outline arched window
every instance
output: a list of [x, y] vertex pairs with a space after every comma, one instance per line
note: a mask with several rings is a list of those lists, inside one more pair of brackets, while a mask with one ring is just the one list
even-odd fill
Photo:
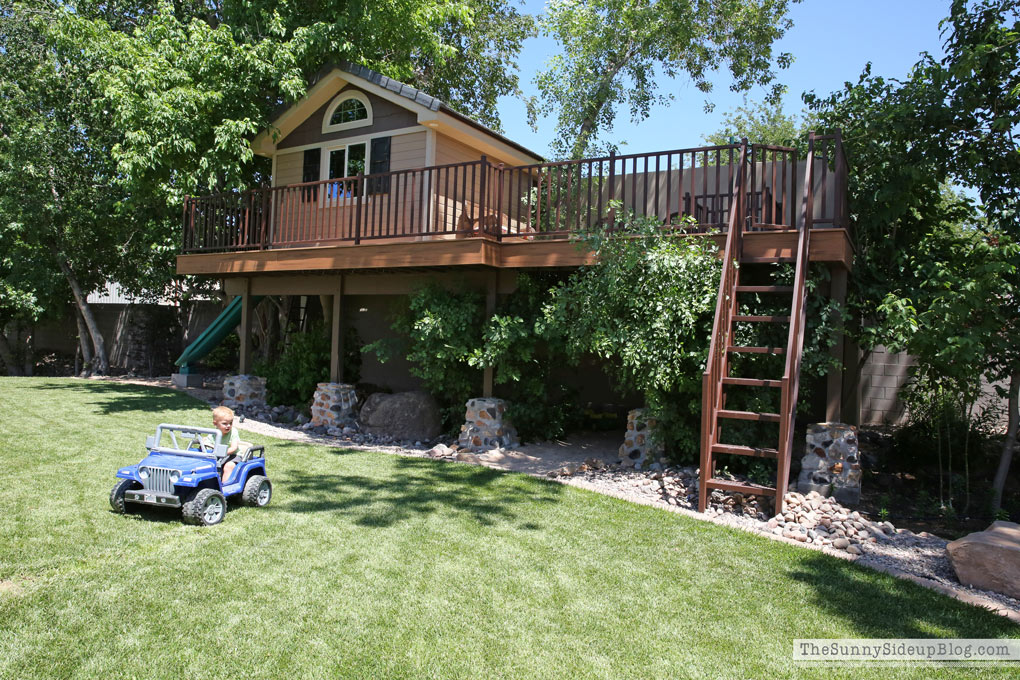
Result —
[[327, 108], [323, 121], [323, 133], [372, 125], [372, 111], [371, 104], [368, 99], [363, 93], [356, 91], [340, 92]]

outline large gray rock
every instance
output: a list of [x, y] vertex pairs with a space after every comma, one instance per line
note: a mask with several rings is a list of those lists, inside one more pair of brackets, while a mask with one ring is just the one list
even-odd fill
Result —
[[949, 543], [947, 547], [951, 562], [961, 582], [979, 589], [993, 591], [1020, 599], [1020, 524], [997, 520], [984, 531], [974, 533]]
[[441, 434], [441, 417], [438, 405], [432, 396], [423, 392], [403, 392], [395, 394], [374, 393], [366, 399], [359, 416], [363, 432], [374, 435], [388, 435], [400, 440], [430, 440]]

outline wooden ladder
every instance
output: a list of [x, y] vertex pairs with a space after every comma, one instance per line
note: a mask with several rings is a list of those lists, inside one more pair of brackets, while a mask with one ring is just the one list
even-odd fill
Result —
[[[750, 257], [743, 254], [743, 234], [745, 227], [747, 192], [746, 139], [742, 144], [740, 163], [733, 182], [730, 217], [724, 252], [723, 266], [708, 360], [703, 377], [703, 386], [699, 496], [699, 511], [705, 512], [711, 491], [715, 489], [774, 498], [776, 515], [782, 513], [790, 466], [805, 321], [805, 282], [808, 265], [809, 240], [813, 214], [812, 169], [814, 161], [814, 133], [810, 133], [805, 169], [804, 193], [797, 228], [797, 246], [792, 256]], [[723, 479], [716, 477], [716, 461], [719, 454], [745, 456], [777, 460], [777, 481], [774, 487]], [[777, 448], [734, 445], [720, 441], [720, 422], [725, 420], [745, 420], [780, 424]], [[732, 410], [726, 408], [726, 388], [735, 386], [772, 388], [782, 390], [779, 413]], [[789, 323], [787, 347], [741, 346], [735, 344], [734, 326], [736, 322], [751, 323]], [[785, 355], [785, 369], [782, 378], [763, 376], [729, 376], [730, 356], [739, 353], [751, 353]], [[792, 263], [796, 266], [793, 286], [767, 285], [740, 285], [740, 264]], [[790, 316], [738, 314], [740, 296], [749, 294], [790, 295]]]

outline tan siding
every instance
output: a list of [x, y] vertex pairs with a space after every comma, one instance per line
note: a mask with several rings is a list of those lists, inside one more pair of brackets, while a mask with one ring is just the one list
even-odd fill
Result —
[[277, 155], [276, 160], [276, 172], [273, 178], [273, 186], [283, 186], [289, 184], [294, 184], [302, 182], [303, 160], [303, 152], [294, 152], [292, 153], [282, 153]]
[[436, 161], [437, 165], [441, 165], [479, 160], [483, 154], [478, 150], [470, 147], [445, 135], [437, 134], [436, 149]]
[[391, 151], [390, 170], [394, 171], [424, 167], [426, 159], [425, 153], [426, 143], [426, 131], [422, 130], [421, 132], [394, 136], [391, 140]]

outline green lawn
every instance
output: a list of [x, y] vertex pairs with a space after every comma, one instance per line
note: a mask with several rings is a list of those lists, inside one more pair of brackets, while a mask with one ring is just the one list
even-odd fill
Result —
[[140, 460], [145, 437], [160, 421], [205, 425], [211, 420], [208, 406], [173, 391], [69, 379], [0, 379], [0, 678], [189, 677], [287, 678], [346, 677], [728, 677], [967, 677], [974, 669], [922, 668], [823, 668], [798, 666], [791, 661], [792, 639], [868, 637], [1017, 637], [1020, 629], [1001, 618], [923, 589], [813, 552], [570, 487], [483, 468], [248, 437], [265, 444], [276, 495], [268, 509], [236, 509], [212, 529], [183, 525], [175, 515], [152, 511], [124, 517], [111, 512], [107, 500], [116, 467]]

